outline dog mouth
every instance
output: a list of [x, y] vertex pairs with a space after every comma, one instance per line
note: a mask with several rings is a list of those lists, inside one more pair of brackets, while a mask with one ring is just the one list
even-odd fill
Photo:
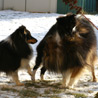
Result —
[[30, 39], [26, 41], [28, 42], [27, 43], [33, 44], [37, 42], [37, 40], [35, 39]]

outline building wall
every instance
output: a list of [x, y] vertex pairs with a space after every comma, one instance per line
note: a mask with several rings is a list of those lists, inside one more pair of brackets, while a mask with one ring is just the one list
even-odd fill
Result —
[[0, 0], [0, 10], [4, 9], [3, 8], [3, 0]]
[[57, 0], [49, 0], [51, 1], [50, 8], [50, 12], [57, 12]]
[[33, 12], [49, 12], [50, 10], [50, 1], [52, 0], [27, 0], [27, 2], [26, 11]]
[[56, 12], [57, 11], [56, 7], [57, 9], [57, 0], [4, 0], [4, 9], [11, 9], [21, 11], [36, 12]]
[[25, 0], [4, 0], [4, 9], [13, 9], [14, 10], [25, 11]]

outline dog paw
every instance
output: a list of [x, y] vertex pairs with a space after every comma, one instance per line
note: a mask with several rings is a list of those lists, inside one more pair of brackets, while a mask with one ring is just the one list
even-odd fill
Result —
[[74, 86], [68, 86], [68, 89], [70, 89], [74, 90]]
[[35, 82], [35, 78], [33, 77], [31, 77], [31, 79], [34, 83]]
[[62, 85], [58, 88], [63, 89], [69, 89], [74, 90], [74, 86], [66, 86]]
[[96, 78], [92, 80], [94, 81], [92, 82], [98, 82], [98, 79]]
[[62, 85], [58, 88], [63, 89], [70, 89], [66, 86]]
[[42, 75], [40, 77], [42, 82], [44, 80], [44, 76]]
[[24, 86], [24, 83], [17, 83], [19, 84], [15, 84], [18, 86]]

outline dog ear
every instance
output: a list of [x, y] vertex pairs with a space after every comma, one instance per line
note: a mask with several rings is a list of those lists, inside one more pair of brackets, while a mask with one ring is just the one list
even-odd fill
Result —
[[22, 25], [18, 28], [20, 29], [24, 29], [27, 28], [23, 25]]
[[77, 14], [69, 13], [65, 15], [68, 16], [75, 17], [76, 15]]
[[26, 29], [27, 28], [23, 25], [19, 27], [19, 31], [26, 35], [27, 34]]
[[60, 24], [64, 22], [65, 18], [64, 16], [61, 16], [56, 19], [58, 21], [56, 22]]
[[61, 24], [62, 22], [63, 24], [66, 20], [68, 23], [69, 19], [74, 19], [76, 15], [72, 13], [69, 13], [65, 16], [61, 16], [57, 18], [57, 22]]

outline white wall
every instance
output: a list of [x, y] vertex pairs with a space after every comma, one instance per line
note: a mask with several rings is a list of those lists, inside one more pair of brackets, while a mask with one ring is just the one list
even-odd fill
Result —
[[56, 12], [57, 8], [56, 10], [57, 6], [57, 0], [27, 0], [27, 2], [26, 11], [33, 12]]
[[0, 0], [0, 10], [4, 9], [3, 8], [3, 0]]
[[4, 0], [4, 9], [13, 9], [14, 10], [25, 11], [25, 0]]
[[10, 9], [22, 11], [37, 12], [56, 12], [57, 4], [57, 0], [4, 0], [4, 9]]
[[49, 11], [50, 7], [50, 0], [27, 0], [27, 5], [26, 9], [27, 7], [26, 11], [35, 12], [49, 12], [50, 10]]
[[50, 8], [50, 12], [57, 12], [57, 0], [50, 0], [51, 2]]

